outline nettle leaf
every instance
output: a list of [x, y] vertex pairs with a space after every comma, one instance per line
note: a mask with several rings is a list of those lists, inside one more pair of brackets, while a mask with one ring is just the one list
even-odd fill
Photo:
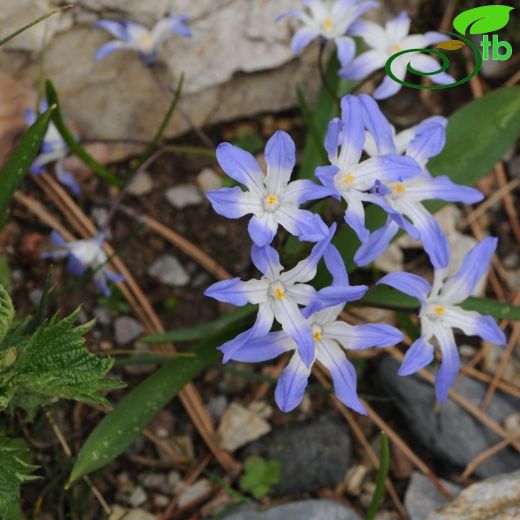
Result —
[[0, 284], [0, 343], [4, 338], [11, 325], [14, 315], [14, 310], [11, 299], [5, 288]]
[[460, 40], [448, 40], [438, 44], [435, 48], [438, 49], [449, 51], [455, 51], [460, 49], [465, 46], [466, 46], [465, 42], [464, 42]]
[[20, 488], [21, 484], [40, 478], [30, 474], [38, 467], [26, 462], [29, 450], [23, 446], [23, 442], [16, 439], [8, 439], [0, 434], [0, 518], [4, 518], [9, 508], [18, 501], [20, 493]]
[[48, 321], [43, 323], [19, 350], [18, 358], [12, 368], [7, 391], [15, 400], [14, 404], [27, 408], [26, 402], [29, 399], [31, 409], [40, 401], [44, 403], [54, 397], [84, 401], [109, 407], [109, 403], [101, 392], [125, 386], [119, 381], [106, 377], [114, 362], [111, 358], [95, 356], [85, 346], [84, 334], [91, 328], [93, 322], [78, 326], [74, 326], [79, 314], [79, 309], [63, 320], [56, 315]]
[[257, 499], [265, 496], [270, 492], [272, 488], [280, 483], [282, 479], [282, 466], [280, 460], [266, 460], [257, 456], [249, 456], [244, 463], [244, 473], [240, 480], [240, 487], [242, 491], [251, 493]]
[[469, 28], [469, 34], [482, 34], [494, 32], [499, 30], [506, 26], [509, 22], [510, 14], [514, 7], [503, 5], [488, 5], [467, 10], [461, 13], [454, 19], [453, 23], [454, 29], [465, 36]]

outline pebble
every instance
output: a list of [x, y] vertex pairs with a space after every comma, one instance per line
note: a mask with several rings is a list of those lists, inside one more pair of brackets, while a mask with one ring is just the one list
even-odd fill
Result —
[[145, 171], [137, 175], [128, 187], [128, 193], [135, 196], [142, 196], [147, 194], [151, 192], [153, 188], [153, 181], [152, 177], [149, 173]]
[[330, 500], [322, 499], [317, 500], [305, 500], [276, 506], [266, 510], [260, 511], [256, 506], [249, 506], [241, 507], [236, 511], [222, 517], [222, 520], [360, 520], [358, 514], [351, 509]]
[[[442, 405], [438, 414], [435, 410], [436, 400], [433, 386], [418, 376], [397, 377], [399, 363], [392, 358], [386, 356], [378, 364], [378, 379], [388, 397], [392, 398], [395, 405], [404, 417], [404, 429], [422, 445], [426, 453], [435, 458], [437, 463], [442, 463], [460, 471], [480, 453], [499, 442], [501, 438], [450, 399]], [[520, 455], [510, 448], [506, 448], [487, 460], [476, 469], [475, 475], [485, 478], [503, 472], [514, 470], [520, 466]], [[467, 377], [461, 377], [455, 384], [453, 389], [471, 403], [478, 407], [486, 392], [487, 385]], [[500, 424], [512, 413], [518, 410], [517, 401], [497, 391], [488, 409], [488, 415]]]
[[180, 262], [174, 255], [166, 254], [158, 258], [147, 270], [148, 275], [158, 279], [162, 283], [168, 286], [175, 287], [185, 287], [189, 282], [191, 278]]
[[178, 508], [182, 509], [185, 506], [210, 493], [212, 488], [210, 481], [207, 479], [201, 479], [182, 491], [181, 492], [178, 498]]
[[111, 508], [112, 510], [110, 515], [109, 520], [155, 520], [156, 516], [142, 509], [135, 509], [129, 510], [118, 505], [116, 505]]
[[464, 490], [450, 503], [442, 507], [428, 516], [426, 520], [515, 520], [520, 518], [520, 470], [515, 472], [502, 474], [474, 484]]
[[326, 487], [334, 487], [343, 481], [351, 460], [352, 445], [348, 427], [343, 423], [327, 416], [317, 417], [307, 423], [298, 422], [278, 430], [247, 447], [244, 451], [244, 457], [257, 455], [269, 460], [279, 460], [282, 466], [283, 478], [277, 489], [281, 494], [298, 494], [311, 492]]
[[271, 431], [271, 425], [264, 419], [249, 409], [242, 406], [236, 403], [232, 403], [223, 414], [218, 430], [218, 437], [221, 446], [228, 451], [233, 452], [239, 448], [244, 446], [266, 434]]
[[197, 175], [197, 183], [201, 191], [205, 193], [208, 191], [218, 189], [222, 187], [222, 179], [213, 169], [209, 168], [205, 168]]
[[110, 310], [105, 307], [95, 307], [93, 310], [93, 314], [99, 324], [106, 326], [110, 325], [112, 321], [111, 313]]
[[33, 289], [29, 294], [29, 299], [32, 304], [36, 306], [40, 303], [43, 293], [44, 292], [40, 289]]
[[116, 344], [119, 346], [127, 345], [132, 341], [143, 334], [144, 329], [140, 323], [130, 317], [124, 316], [117, 317], [114, 322], [114, 335]]
[[362, 464], [357, 464], [348, 469], [344, 482], [345, 482], [345, 489], [347, 493], [353, 496], [359, 496], [361, 492], [362, 487], [369, 473], [369, 468]]
[[182, 184], [171, 188], [166, 191], [166, 198], [171, 205], [177, 209], [181, 210], [189, 206], [198, 205], [202, 203], [203, 199], [197, 187], [191, 184]]
[[163, 509], [164, 508], [168, 506], [170, 502], [170, 498], [164, 495], [155, 495], [153, 498], [153, 503], [155, 507]]
[[513, 157], [509, 163], [509, 172], [511, 177], [520, 177], [520, 155], [516, 155], [518, 156]]
[[146, 502], [147, 498], [147, 495], [145, 491], [142, 486], [137, 486], [132, 492], [130, 496], [129, 495], [128, 503], [133, 507], [137, 507], [141, 505]]
[[226, 397], [221, 395], [222, 396], [211, 397], [206, 405], [208, 412], [215, 423], [219, 423], [228, 405], [228, 401]]
[[167, 481], [167, 476], [164, 474], [156, 473], [152, 473], [145, 476], [142, 482], [143, 486], [148, 489], [161, 489], [165, 486]]
[[[411, 520], [426, 520], [429, 514], [449, 501], [435, 486], [432, 481], [419, 472], [414, 472], [411, 477], [404, 499], [404, 504]], [[460, 487], [443, 480], [441, 482], [455, 495], [460, 491]]]

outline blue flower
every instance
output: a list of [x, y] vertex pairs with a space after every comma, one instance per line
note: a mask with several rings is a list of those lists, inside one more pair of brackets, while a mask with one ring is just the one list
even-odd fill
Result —
[[[357, 395], [357, 378], [355, 368], [347, 358], [343, 349], [358, 350], [375, 346], [380, 347], [394, 345], [403, 339], [403, 334], [393, 327], [383, 324], [367, 324], [352, 326], [338, 319], [347, 298], [340, 303], [325, 307], [310, 305], [301, 311], [311, 332], [313, 344], [313, 356], [310, 363], [305, 363], [293, 338], [285, 331], [273, 332], [265, 336], [251, 338], [239, 348], [230, 353], [228, 357], [233, 360], [245, 362], [259, 362], [272, 359], [286, 352], [293, 352], [291, 359], [278, 381], [275, 393], [275, 399], [280, 409], [285, 412], [293, 410], [302, 400], [314, 362], [318, 361], [330, 371], [336, 395], [345, 405], [362, 414], [367, 414]], [[365, 286], [352, 287], [348, 285], [348, 279], [344, 264], [336, 248], [329, 245], [325, 252], [326, 263], [334, 278], [332, 287], [343, 288], [350, 287], [352, 294], [348, 297], [350, 301], [362, 297], [366, 290]]]
[[260, 279], [245, 281], [235, 278], [215, 283], [205, 291], [205, 295], [221, 301], [240, 306], [250, 303], [259, 305], [256, 322], [251, 328], [219, 348], [224, 354], [224, 362], [232, 359], [236, 352], [255, 338], [264, 337], [271, 329], [274, 320], [280, 323], [285, 333], [295, 341], [304, 364], [310, 366], [314, 357], [314, 345], [311, 328], [300, 309], [300, 305], [308, 306], [316, 311], [322, 308], [361, 297], [366, 291], [366, 286], [351, 287], [347, 284], [328, 287], [318, 291], [306, 283], [313, 279], [316, 273], [318, 263], [327, 249], [336, 229], [335, 224], [330, 228], [328, 237], [315, 245], [310, 255], [288, 271], [284, 271], [277, 252], [270, 246], [261, 247], [254, 245], [251, 254], [253, 262], [262, 275]]
[[[353, 53], [344, 59], [339, 74], [342, 77], [357, 81], [364, 79], [377, 70], [384, 68], [387, 61], [391, 56], [400, 51], [412, 49], [423, 49], [433, 44], [448, 40], [447, 36], [437, 32], [428, 32], [423, 35], [409, 35], [410, 19], [405, 11], [386, 23], [384, 28], [373, 22], [365, 20], [356, 20], [349, 30], [350, 34], [361, 37], [370, 49], [355, 58]], [[440, 65], [433, 57], [419, 52], [415, 53], [408, 53], [396, 58], [392, 65], [392, 71], [397, 78], [404, 80], [407, 70], [408, 63], [421, 72], [433, 72], [440, 69]], [[386, 76], [382, 83], [373, 93], [374, 99], [386, 99], [396, 94], [401, 88], [401, 84]], [[447, 73], [443, 72], [428, 76], [435, 84], [449, 84], [456, 81]]]
[[292, 234], [303, 240], [314, 242], [324, 239], [328, 234], [328, 229], [319, 216], [306, 210], [299, 209], [299, 205], [305, 202], [325, 197], [331, 194], [330, 190], [316, 184], [309, 180], [300, 180], [289, 182], [296, 160], [294, 143], [288, 134], [278, 130], [269, 140], [265, 149], [265, 160], [267, 164], [267, 176], [263, 173], [255, 158], [249, 153], [229, 143], [221, 143], [217, 149], [217, 159], [221, 167], [230, 177], [247, 187], [248, 191], [243, 191], [240, 187], [224, 188], [207, 192], [206, 194], [216, 212], [228, 218], [239, 218], [247, 214], [252, 214], [248, 227], [249, 233], [254, 243], [260, 247], [271, 243], [280, 225]]
[[491, 316], [484, 316], [477, 312], [462, 309], [458, 305], [468, 298], [480, 280], [486, 273], [497, 245], [497, 239], [489, 237], [481, 241], [466, 255], [458, 272], [447, 278], [448, 269], [435, 269], [433, 286], [419, 276], [408, 273], [392, 273], [383, 277], [378, 283], [388, 285], [408, 295], [418, 299], [421, 304], [419, 315], [421, 324], [421, 337], [413, 343], [407, 352], [398, 374], [404, 376], [411, 374], [430, 364], [434, 358], [434, 346], [430, 340], [435, 339], [442, 356], [442, 362], [437, 372], [435, 384], [437, 399], [442, 403], [447, 399], [448, 391], [460, 369], [460, 360], [455, 341], [453, 329], [459, 329], [466, 335], [476, 335], [487, 341], [502, 345], [506, 343], [505, 335]]
[[370, 0], [363, 1], [355, 0], [337, 0], [332, 3], [327, 1], [319, 0], [300, 0], [308, 10], [291, 10], [278, 16], [277, 21], [289, 17], [293, 17], [301, 21], [303, 25], [293, 36], [291, 46], [293, 52], [298, 53], [312, 41], [318, 37], [324, 40], [333, 40], [337, 46], [338, 57], [341, 62], [349, 62], [355, 54], [356, 45], [353, 39], [346, 35], [353, 23], [365, 12], [378, 6], [378, 2]]
[[160, 19], [151, 30], [140, 24], [126, 20], [101, 20], [96, 23], [94, 27], [104, 29], [110, 33], [118, 39], [109, 42], [100, 47], [96, 53], [95, 60], [101, 60], [111, 53], [118, 50], [131, 50], [139, 52], [142, 59], [148, 66], [156, 63], [158, 48], [172, 33], [176, 33], [188, 38], [193, 35], [188, 25], [189, 17], [182, 15], [176, 15]]
[[[72, 173], [65, 169], [64, 162], [69, 154], [69, 150], [65, 142], [53, 122], [50, 122], [42, 144], [41, 151], [32, 164], [29, 172], [34, 175], [39, 175], [45, 171], [44, 166], [54, 162], [55, 166], [56, 177], [60, 183], [66, 186], [73, 195], [79, 196], [80, 192], [80, 188]], [[24, 116], [26, 124], [31, 126], [36, 120], [36, 113], [34, 109], [28, 108], [25, 112]], [[40, 104], [39, 109], [40, 113], [45, 112], [48, 108], [47, 100], [43, 100]]]
[[108, 262], [108, 258], [103, 248], [105, 238], [103, 234], [99, 233], [91, 239], [68, 242], [57, 232], [53, 231], [51, 235], [51, 240], [57, 249], [55, 251], [43, 253], [41, 258], [50, 259], [62, 259], [67, 258], [67, 271], [77, 277], [83, 276], [89, 268], [93, 273], [93, 279], [100, 291], [106, 296], [110, 296], [111, 292], [108, 286], [107, 282], [121, 283], [124, 279], [121, 275], [116, 274], [106, 267]]
[[422, 170], [412, 158], [396, 154], [395, 149], [390, 147], [379, 155], [362, 161], [361, 157], [365, 146], [368, 130], [378, 142], [382, 139], [380, 126], [374, 123], [374, 111], [378, 107], [368, 95], [357, 96], [347, 95], [341, 100], [342, 117], [334, 119], [330, 122], [324, 143], [331, 165], [317, 168], [316, 175], [323, 185], [330, 189], [338, 199], [343, 198], [347, 203], [347, 209], [345, 213], [345, 221], [355, 232], [362, 243], [368, 239], [369, 232], [365, 225], [364, 202], [384, 204], [383, 198], [371, 191], [377, 181], [394, 182], [414, 176]]
[[426, 166], [429, 159], [439, 154], [445, 146], [445, 135], [446, 119], [438, 116], [428, 118], [416, 127], [394, 136], [394, 130], [372, 99], [373, 107], [371, 124], [379, 130], [372, 133], [376, 137], [368, 139], [366, 148], [369, 154], [391, 151], [401, 153], [405, 151], [407, 157], [414, 161], [419, 169], [419, 174], [406, 178], [395, 178], [391, 181], [380, 178], [373, 189], [380, 197], [372, 200], [390, 214], [384, 226], [370, 235], [362, 244], [356, 253], [355, 260], [358, 265], [366, 265], [383, 253], [387, 248], [390, 242], [400, 228], [404, 229], [413, 239], [422, 240], [424, 248], [436, 268], [446, 267], [449, 260], [449, 245], [445, 236], [435, 219], [421, 203], [425, 200], [438, 200], [470, 204], [482, 201], [483, 195], [475, 188], [454, 184], [447, 175], [432, 177]]

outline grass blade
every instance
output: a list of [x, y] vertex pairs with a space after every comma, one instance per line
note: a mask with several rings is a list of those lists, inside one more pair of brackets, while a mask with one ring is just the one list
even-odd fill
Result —
[[381, 445], [380, 462], [376, 486], [372, 499], [367, 512], [365, 516], [365, 520], [374, 520], [379, 510], [384, 493], [386, 479], [388, 474], [389, 466], [389, 454], [390, 456], [388, 439], [384, 431], [381, 431], [380, 440]]
[[30, 168], [39, 151], [51, 117], [56, 108], [55, 106], [51, 106], [46, 112], [39, 116], [34, 123], [22, 137], [20, 141], [15, 148], [0, 171], [0, 229], [4, 225], [8, 215], [8, 206], [16, 190], [18, 189]]
[[24, 32], [35, 25], [58, 13], [75, 6], [71, 4], [57, 9], [43, 15], [37, 18], [28, 24], [24, 26], [5, 37], [0, 39], [0, 47], [6, 43], [20, 34]]
[[67, 127], [63, 121], [58, 98], [55, 88], [51, 82], [47, 79], [46, 86], [46, 92], [49, 105], [56, 105], [56, 109], [53, 114], [53, 122], [66, 143], [70, 151], [80, 159], [93, 171], [110, 184], [116, 187], [121, 188], [123, 184], [112, 172], [110, 169], [100, 163], [93, 157], [89, 153], [75, 138], [71, 131]]

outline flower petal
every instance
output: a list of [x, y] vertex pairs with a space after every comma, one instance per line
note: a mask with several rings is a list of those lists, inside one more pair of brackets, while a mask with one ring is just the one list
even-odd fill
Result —
[[335, 178], [340, 171], [338, 167], [330, 165], [332, 166], [322, 166], [317, 168], [315, 174], [316, 176], [325, 187], [331, 190], [331, 195], [338, 199], [340, 198], [340, 194], [338, 191], [334, 181]]
[[305, 179], [300, 179], [289, 183], [282, 197], [281, 204], [288, 203], [299, 205], [305, 202], [336, 195], [331, 189], [315, 183], [313, 181]]
[[267, 335], [253, 338], [243, 343], [241, 347], [235, 351], [226, 355], [226, 361], [230, 360], [249, 363], [268, 361], [277, 357], [283, 353], [295, 348], [294, 341], [282, 331], [268, 333]]
[[[337, 156], [339, 144], [339, 137], [344, 125], [341, 119], [336, 117], [331, 120], [328, 124], [327, 131], [324, 142], [324, 146], [327, 152], [330, 161], [332, 162]], [[339, 169], [335, 167], [331, 167], [338, 171]], [[330, 167], [323, 167], [326, 168], [332, 168]]]
[[192, 32], [188, 24], [189, 18], [184, 15], [172, 15], [159, 20], [153, 28], [151, 32], [151, 36], [155, 46], [159, 46], [164, 41], [173, 33], [177, 33], [185, 37], [192, 37]]
[[445, 402], [448, 396], [448, 392], [456, 377], [460, 370], [460, 358], [457, 349], [452, 330], [444, 326], [438, 321], [432, 321], [433, 332], [439, 344], [442, 354], [442, 359], [441, 364], [437, 372], [435, 382], [435, 387], [437, 399], [441, 403]]
[[469, 311], [453, 306], [447, 306], [445, 312], [442, 316], [441, 320], [446, 326], [462, 330], [466, 335], [471, 336], [477, 335], [486, 341], [500, 345], [505, 345], [507, 341], [504, 333], [497, 324], [493, 316], [483, 315], [475, 311]]
[[347, 36], [343, 36], [334, 39], [337, 47], [337, 53], [338, 59], [341, 65], [344, 66], [351, 62], [354, 58], [356, 53], [356, 46], [355, 41], [351, 38]]
[[273, 247], [269, 246], [260, 247], [254, 244], [251, 250], [251, 257], [254, 264], [257, 269], [270, 280], [277, 279], [282, 269], [278, 252]]
[[398, 225], [392, 218], [388, 218], [386, 224], [382, 227], [374, 232], [364, 241], [356, 252], [354, 258], [355, 263], [359, 266], [364, 266], [369, 264], [383, 254], [387, 249], [391, 241], [399, 229]]
[[366, 415], [366, 411], [357, 394], [357, 375], [354, 367], [349, 361], [341, 349], [334, 341], [322, 340], [318, 342], [317, 356], [319, 360], [330, 372], [333, 382], [335, 393], [339, 400], [343, 402], [348, 407], [363, 415]]
[[367, 240], [369, 236], [369, 232], [365, 225], [365, 210], [361, 198], [353, 194], [350, 194], [346, 196], [348, 205], [344, 215], [345, 222], [354, 231], [359, 239], [362, 243]]
[[282, 325], [283, 331], [296, 342], [299, 354], [306, 366], [311, 366], [314, 358], [314, 343], [310, 326], [306, 319], [303, 316], [295, 301], [290, 298], [286, 297], [281, 299], [274, 299], [272, 303], [275, 319]]
[[384, 347], [397, 344], [403, 340], [403, 335], [400, 331], [393, 327], [385, 324], [365, 324], [353, 326], [343, 321], [336, 321], [327, 325], [323, 329], [324, 336], [329, 337], [339, 342], [343, 348], [347, 349], [358, 350], [373, 347]]
[[330, 244], [325, 250], [324, 255], [324, 259], [327, 269], [333, 278], [332, 285], [342, 286], [348, 284], [349, 280], [347, 271], [344, 260], [338, 250], [334, 245]]
[[413, 157], [423, 168], [430, 158], [438, 155], [444, 149], [446, 138], [446, 129], [447, 119], [436, 116], [428, 119], [416, 127], [414, 136], [407, 148], [407, 155]]
[[319, 215], [306, 210], [281, 205], [275, 213], [275, 217], [282, 226], [293, 235], [304, 241], [317, 242], [328, 237], [328, 228]]
[[343, 129], [341, 143], [341, 151], [336, 165], [344, 172], [348, 172], [348, 170], [359, 162], [363, 149], [365, 137], [365, 133], [362, 108], [359, 99], [355, 96], [351, 95], [347, 95], [342, 98], [341, 102], [342, 120], [344, 124]]
[[407, 351], [398, 372], [398, 376], [406, 376], [414, 373], [431, 364], [434, 359], [434, 347], [428, 342], [424, 336], [422, 336], [414, 342]]
[[217, 282], [204, 291], [204, 295], [218, 300], [222, 302], [230, 303], [237, 306], [242, 306], [248, 303], [259, 303], [266, 300], [268, 288], [268, 282], [265, 280], [250, 280], [246, 282], [242, 281], [238, 278], [234, 278]]
[[370, 135], [374, 138], [378, 153], [383, 154], [396, 153], [396, 147], [394, 143], [394, 129], [380, 109], [376, 101], [370, 96], [362, 93], [359, 98], [363, 108], [364, 123]]
[[369, 287], [362, 285], [351, 286], [347, 285], [345, 286], [331, 286], [323, 288], [317, 292], [309, 303], [308, 307], [304, 311], [304, 315], [308, 316], [325, 308], [342, 304], [343, 305], [350, 301], [355, 301], [361, 299], [365, 294]]
[[409, 33], [411, 20], [406, 11], [402, 11], [400, 14], [385, 24], [386, 32], [392, 41], [397, 42], [401, 42]]
[[237, 181], [248, 187], [252, 191], [262, 196], [265, 192], [264, 175], [253, 155], [229, 143], [221, 143], [217, 148], [216, 153], [217, 161], [227, 175]]
[[132, 49], [127, 43], [117, 40], [113, 40], [103, 45], [96, 51], [94, 59], [97, 61], [99, 61], [103, 59], [110, 54], [116, 51], [126, 49]]
[[283, 371], [278, 381], [275, 391], [275, 400], [280, 410], [287, 413], [296, 408], [302, 400], [308, 383], [308, 378], [310, 374], [310, 369], [305, 366], [297, 352], [295, 352], [286, 368]]
[[295, 143], [285, 131], [276, 131], [268, 141], [265, 148], [265, 159], [267, 166], [266, 184], [268, 192], [281, 195], [288, 183], [296, 161]]
[[452, 202], [461, 202], [465, 204], [471, 204], [479, 202], [484, 198], [483, 194], [477, 189], [471, 187], [453, 183], [448, 176], [429, 177], [425, 176], [419, 176], [415, 179], [413, 179], [406, 184], [406, 196], [412, 200], [416, 201], [429, 200], [440, 200]]
[[296, 54], [300, 52], [304, 48], [313, 40], [318, 37], [319, 33], [314, 29], [310, 27], [305, 26], [297, 30], [292, 39], [291, 44], [292, 53]]
[[[386, 99], [396, 94], [401, 89], [402, 85], [394, 80], [389, 76], [385, 76], [384, 80], [375, 90], [372, 95], [376, 100], [381, 100]], [[396, 59], [392, 64], [391, 70], [398, 79], [403, 80], [406, 74], [406, 64]]]
[[248, 226], [248, 231], [251, 238], [255, 244], [261, 247], [271, 243], [276, 233], [278, 227], [278, 223], [273, 214], [266, 211], [263, 215], [259, 216], [254, 215], [250, 220]]
[[369, 50], [359, 55], [351, 62], [341, 68], [338, 73], [340, 77], [348, 79], [352, 81], [359, 81], [364, 79], [377, 70], [384, 67], [388, 56], [377, 50]]
[[237, 186], [232, 188], [223, 188], [206, 192], [206, 195], [210, 202], [215, 212], [227, 218], [233, 219], [242, 217], [247, 214], [262, 212], [262, 206], [259, 197], [254, 193], [241, 191], [243, 190]]
[[[427, 73], [434, 72], [442, 68], [440, 63], [432, 57], [422, 53], [418, 53], [413, 55], [410, 63], [413, 68], [419, 71]], [[443, 85], [455, 83], [456, 81], [452, 76], [444, 72], [440, 72], [433, 75], [428, 75], [428, 78], [435, 83]]]
[[431, 285], [426, 280], [419, 276], [411, 273], [399, 272], [391, 273], [386, 275], [376, 282], [376, 285], [385, 284], [401, 292], [419, 300], [422, 304], [426, 301], [431, 289]]
[[487, 237], [480, 242], [466, 255], [458, 272], [454, 275], [448, 278], [440, 295], [440, 301], [453, 304], [460, 303], [470, 296], [476, 286], [488, 270], [493, 255], [497, 246], [498, 240], [493, 237]]

